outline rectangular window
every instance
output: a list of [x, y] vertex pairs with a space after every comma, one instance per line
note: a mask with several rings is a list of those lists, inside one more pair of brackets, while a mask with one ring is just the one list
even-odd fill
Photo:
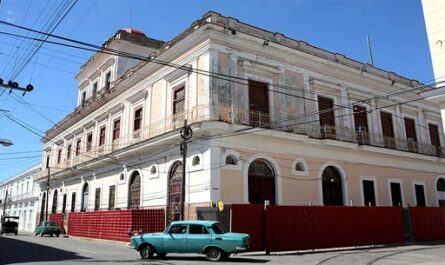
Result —
[[184, 112], [185, 100], [185, 88], [186, 87], [182, 86], [173, 91], [173, 115], [178, 114]]
[[96, 188], [95, 195], [95, 203], [94, 210], [97, 211], [100, 209], [100, 198], [101, 190], [100, 188]]
[[46, 164], [46, 168], [47, 170], [50, 166], [50, 155], [47, 155]]
[[382, 129], [384, 147], [394, 149], [395, 147], [394, 130], [393, 125], [392, 114], [387, 112], [381, 111], [380, 114]]
[[362, 180], [363, 191], [364, 201], [364, 205], [367, 206], [376, 206], [376, 199], [375, 192], [374, 181], [370, 180]]
[[64, 194], [63, 197], [62, 210], [62, 214], [65, 214], [66, 212], [66, 208], [67, 194]]
[[97, 96], [97, 92], [98, 84], [96, 81], [93, 85], [92, 92], [92, 99], [95, 100]]
[[440, 156], [441, 154], [441, 149], [438, 126], [434, 124], [429, 123], [428, 125], [429, 129], [430, 139], [431, 145], [434, 147], [436, 156]]
[[270, 126], [269, 105], [269, 93], [268, 84], [266, 83], [253, 80], [248, 80], [249, 105], [249, 124], [256, 126]]
[[367, 111], [366, 107], [360, 106], [355, 104], [353, 108], [354, 112], [354, 117], [355, 129], [357, 137], [358, 143], [361, 144], [369, 144], [368, 124], [367, 117]]
[[84, 107], [85, 107], [86, 103], [86, 91], [84, 91], [83, 93], [82, 91], [81, 106]]
[[78, 139], [76, 144], [76, 148], [75, 155], [78, 156], [80, 155], [81, 147], [81, 139]]
[[414, 119], [404, 117], [405, 131], [407, 140], [407, 144], [408, 150], [413, 152], [417, 151], [417, 139], [416, 134], [415, 123]]
[[320, 111], [319, 118], [319, 122], [321, 129], [321, 137], [324, 138], [331, 139], [335, 139], [336, 137], [335, 126], [335, 116], [333, 108], [334, 106], [334, 99], [318, 96], [318, 110]]
[[58, 151], [57, 160], [57, 164], [60, 164], [61, 161], [62, 151], [60, 148]]
[[113, 210], [115, 207], [115, 185], [113, 185], [109, 187], [109, 195], [108, 208], [109, 210]]
[[101, 146], [105, 144], [105, 129], [107, 128], [103, 127], [100, 130], [99, 142], [99, 146]]
[[76, 197], [76, 193], [74, 192], [72, 193], [71, 204], [71, 212], [74, 212], [75, 211]]
[[69, 144], [67, 150], [67, 159], [68, 161], [71, 157], [72, 144]]
[[196, 225], [190, 224], [189, 227], [189, 234], [208, 234], [208, 232], [207, 228], [206, 228], [202, 225]]
[[401, 185], [400, 183], [391, 182], [390, 184], [391, 196], [392, 206], [403, 206], [402, 198]]
[[107, 72], [109, 73], [106, 73], [105, 82], [105, 91], [108, 92], [109, 92], [111, 84], [111, 72]]
[[424, 185], [416, 184], [414, 186], [416, 199], [417, 205], [417, 207], [425, 207], [426, 205], [425, 194]]
[[120, 135], [120, 119], [118, 119], [114, 121], [113, 128], [113, 141], [119, 139]]
[[134, 128], [133, 126], [134, 131], [138, 131], [141, 127], [142, 121], [142, 108], [137, 109], [134, 113]]
[[86, 150], [89, 151], [91, 150], [92, 146], [92, 142], [93, 138], [92, 133], [89, 133], [87, 136], [87, 143]]

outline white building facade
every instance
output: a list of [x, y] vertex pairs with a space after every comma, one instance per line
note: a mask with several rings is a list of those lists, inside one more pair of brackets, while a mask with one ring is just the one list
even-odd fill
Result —
[[77, 77], [79, 84], [78, 108], [48, 131], [44, 140], [43, 169], [38, 181], [44, 188], [49, 168], [51, 182], [49, 197], [43, 191], [41, 199], [49, 198], [50, 212], [96, 211], [133, 208], [165, 208], [168, 220], [176, 219], [178, 215], [182, 177], [181, 139], [179, 132], [186, 118], [194, 133], [188, 145], [185, 180], [185, 219], [195, 219], [197, 208], [213, 206], [219, 199], [227, 203], [264, 203], [265, 199], [276, 205], [353, 205], [436, 206], [444, 204], [445, 172], [442, 123], [438, 105], [421, 99], [413, 90], [423, 85], [418, 82], [350, 59], [340, 54], [332, 53], [286, 37], [282, 34], [269, 32], [210, 11], [174, 39], [166, 43], [150, 39], [138, 31], [130, 30], [118, 31], [104, 46], [145, 56], [140, 62], [121, 56], [98, 53], [83, 66]]
[[25, 171], [5, 180], [0, 183], [0, 208], [2, 216], [19, 216], [19, 225], [18, 227], [19, 231], [34, 231], [36, 223], [37, 214], [39, 209], [38, 205], [40, 196], [40, 186], [34, 182], [34, 178], [40, 176], [40, 164], [30, 168]]

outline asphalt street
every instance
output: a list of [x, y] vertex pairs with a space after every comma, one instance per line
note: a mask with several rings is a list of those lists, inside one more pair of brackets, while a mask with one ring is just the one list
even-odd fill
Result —
[[[123, 264], [215, 264], [208, 261], [201, 255], [187, 255], [169, 254], [165, 260], [141, 260], [138, 253], [130, 248], [124, 243], [90, 240], [75, 238], [38, 237], [28, 234], [20, 234], [16, 236], [0, 236], [0, 264]], [[285, 253], [274, 253], [270, 256], [263, 253], [249, 253], [233, 256], [227, 261], [217, 264], [284, 264], [335, 265], [340, 264], [363, 265], [380, 265], [384, 264], [393, 265], [402, 265], [413, 264], [430, 265], [445, 264], [445, 241], [440, 244], [429, 244], [389, 247], [361, 248], [357, 249], [325, 250]]]

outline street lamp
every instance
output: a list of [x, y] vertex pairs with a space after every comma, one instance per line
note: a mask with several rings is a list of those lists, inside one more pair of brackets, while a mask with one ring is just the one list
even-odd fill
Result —
[[13, 145], [13, 142], [11, 140], [0, 138], [0, 145], [2, 145], [6, 147]]

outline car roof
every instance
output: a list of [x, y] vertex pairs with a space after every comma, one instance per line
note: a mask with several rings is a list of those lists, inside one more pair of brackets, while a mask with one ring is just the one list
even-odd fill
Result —
[[197, 224], [206, 226], [210, 226], [216, 223], [218, 223], [217, 221], [199, 220], [190, 220], [186, 221], [175, 221], [170, 224]]

